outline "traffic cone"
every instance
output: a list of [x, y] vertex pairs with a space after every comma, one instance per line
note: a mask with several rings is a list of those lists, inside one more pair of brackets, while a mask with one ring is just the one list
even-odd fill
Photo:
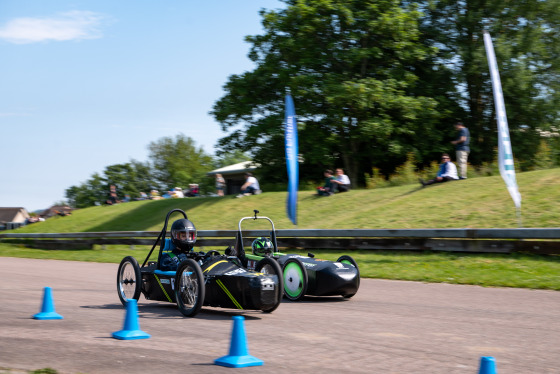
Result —
[[55, 312], [55, 308], [54, 303], [52, 296], [52, 291], [51, 287], [45, 287], [44, 292], [42, 305], [41, 312], [34, 315], [33, 318], [39, 320], [48, 320], [63, 319], [63, 316]]
[[483, 357], [485, 356], [481, 357], [479, 373], [477, 374], [497, 374], [496, 368], [495, 359], [494, 357]]
[[229, 355], [217, 359], [213, 362], [217, 365], [236, 368], [252, 366], [261, 366], [265, 363], [263, 361], [248, 354], [247, 340], [244, 328], [244, 316], [233, 316], [233, 325]]
[[112, 333], [113, 338], [124, 340], [142, 339], [146, 339], [151, 337], [150, 335], [144, 332], [139, 329], [138, 317], [137, 300], [135, 299], [127, 299], [126, 308], [126, 312], [124, 324], [123, 329], [119, 331]]

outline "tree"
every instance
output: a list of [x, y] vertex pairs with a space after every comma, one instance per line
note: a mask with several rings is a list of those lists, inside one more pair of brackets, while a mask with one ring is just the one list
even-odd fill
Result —
[[149, 164], [150, 163], [143, 163], [132, 159], [129, 163], [123, 164], [118, 164], [107, 166], [104, 172], [105, 180], [106, 182], [105, 191], [109, 191], [110, 185], [116, 185], [118, 193], [118, 198], [122, 199], [126, 193], [132, 197], [139, 197], [141, 191], [147, 193], [152, 189], [157, 189], [161, 187], [154, 181], [153, 171]]
[[501, 78], [514, 155], [528, 161], [537, 150], [540, 139], [536, 128], [547, 129], [558, 121], [559, 88], [560, 46], [560, 0], [526, 0], [522, 1], [500, 0], [427, 0], [419, 2], [425, 14], [421, 27], [425, 40], [438, 48], [438, 59], [450, 69], [452, 80], [462, 95], [456, 100], [465, 110], [464, 122], [469, 128], [472, 136], [470, 161], [476, 163], [491, 161], [496, 145], [496, 127], [492, 88], [483, 40], [483, 30], [488, 30], [493, 39]]
[[417, 132], [433, 134], [439, 118], [436, 100], [418, 93], [416, 69], [420, 61], [428, 61], [434, 50], [421, 43], [418, 22], [421, 15], [414, 5], [401, 6], [397, 0], [284, 0], [288, 7], [278, 11], [261, 11], [265, 34], [245, 38], [252, 46], [249, 56], [256, 65], [255, 70], [230, 77], [224, 88], [227, 93], [214, 105], [212, 113], [224, 131], [231, 132], [219, 141], [218, 147], [231, 147], [252, 153], [254, 160], [261, 164], [267, 180], [284, 179], [284, 174], [277, 173], [279, 168], [285, 169], [282, 123], [286, 88], [292, 93], [296, 106], [300, 147], [304, 161], [300, 170], [300, 175], [319, 176], [318, 168], [343, 166], [354, 182], [374, 165], [388, 172], [404, 161], [408, 152], [425, 153], [430, 143], [417, 143]]
[[221, 153], [215, 161], [215, 167], [219, 168], [238, 163], [251, 160], [250, 156], [240, 150], [236, 149], [228, 152]]
[[108, 196], [107, 192], [108, 190], [105, 179], [97, 173], [94, 173], [90, 179], [78, 186], [70, 186], [65, 192], [65, 196], [68, 200], [70, 206], [77, 208], [83, 208], [100, 204], [102, 204], [107, 200]]
[[148, 148], [150, 152], [149, 157], [152, 162], [153, 175], [160, 185], [170, 188], [176, 186], [184, 188], [191, 183], [199, 183], [206, 180], [206, 173], [212, 169], [212, 157], [206, 154], [202, 148], [197, 148], [194, 141], [181, 133], [174, 138], [170, 137], [165, 137], [149, 144]]
[[140, 192], [144, 192], [148, 193], [152, 188], [159, 188], [152, 176], [152, 171], [148, 163], [143, 163], [133, 160], [128, 163], [111, 165], [106, 167], [103, 174], [94, 173], [90, 179], [78, 186], [72, 186], [66, 190], [65, 196], [68, 200], [70, 205], [77, 208], [82, 208], [96, 205], [105, 204], [109, 196], [110, 185], [115, 185], [117, 189], [118, 198], [122, 199], [126, 193], [133, 198], [138, 197]]

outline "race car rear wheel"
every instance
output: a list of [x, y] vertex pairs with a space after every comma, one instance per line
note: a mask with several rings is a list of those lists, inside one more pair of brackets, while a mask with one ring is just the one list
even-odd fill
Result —
[[[358, 272], [358, 277], [357, 279], [359, 288], [360, 276], [359, 268], [356, 262], [352, 257], [347, 255], [342, 255], [344, 256], [339, 257], [337, 261], [338, 262], [350, 265], [356, 268]], [[354, 297], [355, 293], [351, 294], [341, 295], [345, 298], [349, 298]]]
[[265, 257], [257, 263], [255, 267], [255, 271], [265, 274], [272, 275], [276, 275], [278, 278], [278, 285], [279, 289], [277, 301], [272, 307], [261, 310], [266, 313], [269, 313], [275, 310], [279, 305], [282, 299], [283, 295], [283, 290], [282, 292], [283, 284], [283, 279], [282, 270], [280, 266], [277, 261], [269, 257]]
[[139, 265], [136, 259], [131, 256], [126, 256], [121, 262], [118, 269], [117, 278], [117, 288], [119, 299], [125, 307], [128, 299], [139, 299], [141, 291], [141, 274]]
[[176, 274], [175, 285], [175, 295], [178, 307], [182, 314], [188, 317], [194, 317], [200, 310], [204, 302], [205, 294], [205, 286], [203, 274], [201, 269], [197, 262], [192, 259], [188, 259], [180, 263]]
[[284, 264], [283, 268], [284, 288], [284, 295], [289, 299], [293, 301], [301, 300], [307, 291], [308, 281], [308, 274], [302, 262], [296, 258], [289, 258]]

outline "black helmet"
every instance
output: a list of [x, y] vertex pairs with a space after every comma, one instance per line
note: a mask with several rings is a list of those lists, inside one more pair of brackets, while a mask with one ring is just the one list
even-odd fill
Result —
[[[196, 242], [197, 237], [197, 233], [196, 229], [194, 225], [190, 220], [186, 219], [180, 219], [173, 222], [171, 229], [171, 238], [174, 245], [179, 249], [183, 251], [189, 251], [193, 246]], [[181, 235], [181, 233], [185, 233], [185, 235]]]
[[272, 241], [268, 238], [264, 237], [259, 237], [254, 240], [252, 244], [252, 251], [254, 255], [263, 256], [264, 256], [273, 252], [273, 245]]

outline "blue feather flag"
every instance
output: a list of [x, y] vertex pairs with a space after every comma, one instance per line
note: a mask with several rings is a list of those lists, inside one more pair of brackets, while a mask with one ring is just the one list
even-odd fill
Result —
[[296, 117], [294, 103], [292, 97], [288, 93], [285, 100], [285, 143], [286, 161], [288, 177], [288, 195], [286, 205], [287, 213], [288, 217], [294, 225], [297, 225], [297, 198], [299, 178], [298, 151], [298, 141]]

